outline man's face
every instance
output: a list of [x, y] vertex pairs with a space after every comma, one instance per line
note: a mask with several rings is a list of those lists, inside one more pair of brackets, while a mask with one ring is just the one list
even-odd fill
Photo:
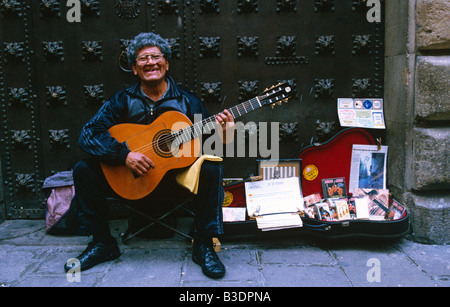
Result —
[[158, 47], [146, 47], [138, 51], [135, 65], [132, 66], [133, 72], [142, 82], [147, 83], [157, 83], [162, 82], [165, 78], [166, 74], [169, 69], [169, 63], [164, 57], [162, 53]]

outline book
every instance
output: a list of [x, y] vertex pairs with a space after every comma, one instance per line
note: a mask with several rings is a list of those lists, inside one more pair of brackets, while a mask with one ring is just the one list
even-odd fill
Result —
[[259, 215], [256, 219], [258, 229], [262, 231], [279, 230], [289, 228], [297, 228], [303, 226], [302, 220], [298, 214], [288, 213], [280, 214], [272, 214], [260, 216]]
[[369, 219], [369, 215], [368, 198], [362, 198], [352, 197], [348, 199], [348, 203], [350, 214], [352, 219], [360, 219], [367, 220]]
[[346, 199], [335, 199], [333, 200], [335, 207], [335, 209], [337, 220], [341, 221], [342, 220], [347, 220], [351, 219], [351, 218], [347, 201]]
[[386, 219], [387, 214], [389, 210], [389, 190], [381, 189], [366, 189], [358, 188], [353, 191], [353, 197], [360, 199], [364, 199], [367, 201], [369, 213], [369, 220], [382, 220]]
[[318, 203], [314, 205], [314, 211], [316, 219], [327, 221], [331, 221], [333, 220], [332, 215], [333, 217], [334, 212], [331, 211], [330, 208], [329, 204], [326, 202], [321, 202], [323, 203]]
[[343, 197], [347, 195], [347, 191], [344, 177], [340, 177], [336, 178], [330, 178], [322, 179], [322, 187], [323, 197], [326, 198]]
[[304, 210], [304, 202], [302, 196], [298, 177], [291, 177], [287, 178], [266, 180], [245, 183], [245, 192], [248, 216], [252, 219], [256, 219], [258, 228], [265, 231], [301, 227], [303, 226], [299, 213]]
[[303, 212], [304, 216], [310, 218], [315, 219], [314, 205], [310, 205], [308, 208], [307, 206]]
[[300, 189], [299, 180], [297, 177], [289, 177], [291, 178], [276, 179], [251, 182], [245, 182], [245, 192], [247, 212], [249, 217], [259, 216], [268, 214], [287, 213], [295, 213], [304, 210], [304, 204]]
[[355, 198], [349, 198], [347, 199], [349, 211], [352, 220], [357, 218], [355, 202]]
[[305, 204], [305, 208], [307, 208], [312, 205], [316, 203], [320, 202], [321, 198], [320, 194], [319, 193], [316, 193], [309, 195], [303, 198]]

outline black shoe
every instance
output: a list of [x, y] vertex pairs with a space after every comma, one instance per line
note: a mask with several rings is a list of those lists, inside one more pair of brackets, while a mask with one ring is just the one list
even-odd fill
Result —
[[[87, 248], [76, 258], [79, 262], [79, 266], [80, 272], [91, 268], [101, 263], [117, 259], [120, 255], [120, 252], [115, 239], [114, 242], [109, 245], [106, 245], [102, 243], [98, 243], [94, 242], [89, 243]], [[66, 264], [63, 266], [66, 272], [76, 269], [77, 264], [73, 263], [70, 267]]]
[[193, 252], [192, 256], [193, 262], [201, 266], [202, 268], [202, 272], [207, 276], [211, 278], [222, 278], [225, 274], [225, 268], [215, 252], [213, 247], [212, 238], [202, 240], [204, 239], [195, 239], [193, 246]]

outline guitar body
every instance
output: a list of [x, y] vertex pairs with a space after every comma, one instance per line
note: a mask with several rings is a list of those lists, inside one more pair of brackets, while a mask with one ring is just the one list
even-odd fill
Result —
[[170, 111], [164, 113], [149, 125], [131, 124], [121, 124], [114, 126], [109, 129], [110, 135], [119, 142], [126, 142], [131, 151], [143, 153], [155, 163], [155, 168], [149, 170], [145, 176], [137, 177], [125, 166], [112, 166], [101, 162], [101, 167], [106, 178], [112, 189], [120, 196], [126, 199], [135, 200], [143, 198], [152, 192], [158, 185], [168, 171], [175, 169], [183, 168], [193, 164], [199, 156], [201, 150], [201, 146], [199, 138], [195, 138], [184, 143], [179, 146], [172, 146], [173, 139], [171, 133], [182, 129], [192, 125], [191, 121], [183, 114], [175, 111]]

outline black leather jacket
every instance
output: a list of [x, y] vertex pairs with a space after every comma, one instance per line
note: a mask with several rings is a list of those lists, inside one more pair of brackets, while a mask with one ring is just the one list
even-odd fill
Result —
[[125, 123], [145, 124], [147, 125], [153, 122], [158, 116], [167, 111], [178, 111], [184, 114], [194, 123], [194, 114], [201, 114], [202, 119], [209, 117], [209, 113], [199, 98], [189, 91], [179, 87], [171, 77], [166, 77], [169, 83], [169, 87], [165, 96], [155, 103], [153, 109], [150, 105], [147, 98], [142, 94], [141, 88], [139, 83], [134, 84], [118, 92], [102, 106], [95, 116], [83, 127], [79, 140], [79, 144], [82, 149], [89, 154], [109, 164], [124, 164], [127, 156], [130, 151], [124, 143], [120, 143], [113, 138], [111, 136], [107, 130], [114, 125]]

